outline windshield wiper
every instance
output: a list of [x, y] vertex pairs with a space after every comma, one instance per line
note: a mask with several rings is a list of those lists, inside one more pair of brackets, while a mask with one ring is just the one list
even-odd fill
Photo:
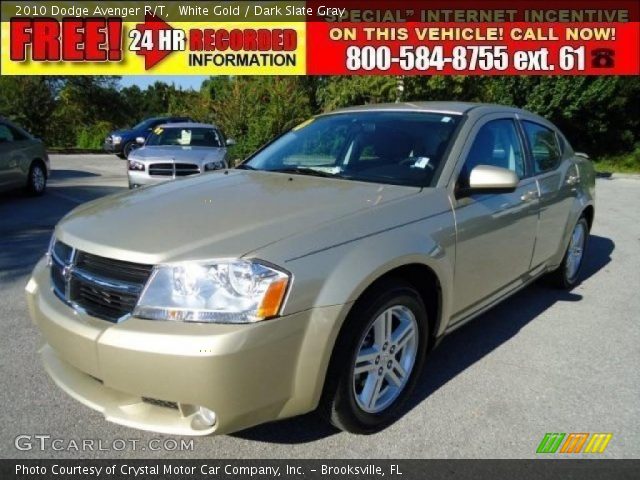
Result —
[[241, 164], [237, 166], [236, 165], [235, 169], [248, 170], [258, 170], [258, 169], [250, 165], [246, 164]]
[[332, 173], [320, 170], [317, 170], [311, 167], [306, 167], [296, 166], [294, 167], [289, 167], [269, 170], [267, 171], [282, 173], [287, 173], [305, 175], [321, 177], [334, 178], [339, 178], [342, 176], [338, 173]]

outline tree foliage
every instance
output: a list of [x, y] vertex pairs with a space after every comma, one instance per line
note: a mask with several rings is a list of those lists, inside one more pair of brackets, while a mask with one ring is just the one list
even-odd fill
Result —
[[216, 78], [202, 86], [208, 93], [215, 121], [223, 130], [228, 137], [233, 138], [238, 142], [233, 151], [234, 158], [243, 158], [277, 135], [293, 127], [313, 114], [307, 84], [301, 79], [305, 77], [239, 77], [223, 79]]
[[[556, 124], [566, 135], [574, 147], [595, 156], [610, 155], [632, 151], [640, 142], [640, 77], [570, 77], [518, 76], [502, 77], [440, 76], [414, 76], [403, 78], [404, 90], [401, 98], [406, 101], [441, 101], [450, 100], [495, 103], [523, 108], [541, 115]], [[397, 77], [362, 77], [354, 76], [349, 77], [331, 77], [317, 90], [321, 108], [327, 110], [342, 106], [396, 100]]]
[[[400, 77], [390, 76], [279, 77], [209, 77], [198, 91], [178, 89], [175, 85], [158, 81], [143, 90], [136, 86], [120, 87], [118, 77], [16, 77], [0, 76], [0, 114], [14, 120], [53, 146], [97, 146], [108, 130], [130, 126], [147, 117], [166, 114], [185, 115], [200, 121], [217, 123], [227, 135], [238, 142], [232, 155], [241, 159], [272, 138], [314, 114], [345, 106], [394, 101], [447, 100], [490, 102], [521, 107], [542, 115], [558, 125], [565, 133], [574, 147], [595, 156], [627, 153], [640, 146], [640, 77], [563, 77], [525, 76], [521, 77], [419, 76]], [[405, 87], [401, 93], [398, 89], [399, 83]]]
[[51, 116], [57, 105], [54, 93], [55, 87], [55, 82], [52, 78], [35, 76], [21, 77], [0, 76], [0, 115], [14, 120], [38, 137], [47, 138], [47, 127]]

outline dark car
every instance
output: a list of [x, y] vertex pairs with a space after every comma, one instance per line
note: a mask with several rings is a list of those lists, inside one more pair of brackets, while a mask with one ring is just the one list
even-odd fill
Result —
[[50, 170], [50, 162], [44, 145], [42, 141], [34, 137], [28, 132], [0, 116], [0, 191], [5, 191], [23, 187], [32, 195], [41, 195], [45, 190]]
[[142, 137], [147, 138], [154, 128], [162, 124], [189, 122], [194, 121], [188, 117], [152, 117], [142, 121], [130, 129], [120, 130], [114, 131], [107, 135], [104, 144], [104, 150], [117, 155], [121, 158], [127, 158], [132, 149], [137, 148], [136, 137]]

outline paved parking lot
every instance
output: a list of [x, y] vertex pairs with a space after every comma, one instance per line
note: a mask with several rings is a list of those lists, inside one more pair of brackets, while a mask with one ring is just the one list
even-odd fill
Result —
[[[126, 188], [125, 163], [112, 155], [52, 155], [53, 174], [47, 194], [39, 199], [16, 194], [0, 195], [0, 398], [0, 457], [106, 457], [283, 458], [530, 458], [546, 432], [613, 432], [605, 457], [639, 458], [640, 447], [640, 179], [619, 177], [598, 180], [596, 218], [584, 271], [584, 282], [568, 294], [536, 284], [449, 336], [432, 356], [404, 417], [386, 430], [373, 436], [355, 436], [335, 431], [310, 415], [258, 427], [229, 436], [195, 438], [192, 452], [132, 450], [130, 440], [139, 440], [142, 449], [149, 439], [168, 438], [107, 423], [101, 415], [74, 401], [56, 388], [44, 373], [37, 354], [40, 336], [28, 318], [23, 291], [31, 268], [45, 250], [53, 226], [66, 212], [83, 202]], [[108, 448], [116, 438], [128, 441], [125, 451], [19, 451], [14, 446], [14, 439], [20, 435], [46, 434], [64, 441], [57, 444], [64, 448], [71, 440], [94, 439]]]

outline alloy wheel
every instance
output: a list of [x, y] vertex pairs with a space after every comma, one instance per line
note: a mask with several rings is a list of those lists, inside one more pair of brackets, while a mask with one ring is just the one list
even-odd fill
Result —
[[43, 169], [38, 165], [33, 165], [31, 172], [31, 177], [32, 187], [35, 193], [39, 193], [43, 191], [45, 187], [46, 182], [46, 178]]
[[578, 222], [575, 227], [571, 237], [567, 253], [566, 266], [566, 277], [571, 281], [575, 279], [581, 265], [583, 256], [586, 237], [586, 230], [583, 222]]
[[353, 368], [353, 392], [358, 406], [367, 413], [378, 413], [389, 407], [398, 397], [408, 382], [415, 363], [418, 345], [418, 328], [415, 316], [409, 308], [401, 305], [396, 305], [388, 308], [378, 315], [365, 331], [359, 345]]

